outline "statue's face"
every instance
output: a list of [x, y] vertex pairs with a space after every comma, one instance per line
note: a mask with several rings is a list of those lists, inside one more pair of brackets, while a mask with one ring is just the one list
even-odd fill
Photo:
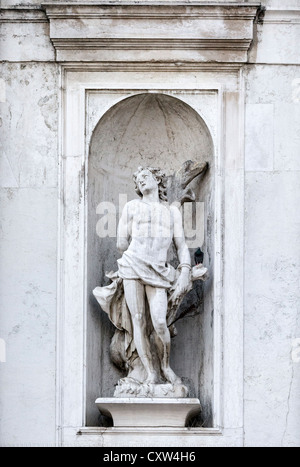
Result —
[[136, 182], [139, 189], [142, 194], [152, 191], [157, 188], [158, 182], [151, 172], [147, 169], [142, 171], [137, 175]]

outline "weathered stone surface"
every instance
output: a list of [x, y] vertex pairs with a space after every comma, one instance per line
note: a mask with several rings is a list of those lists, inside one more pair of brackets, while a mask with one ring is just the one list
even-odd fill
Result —
[[245, 441], [247, 445], [271, 446], [299, 445], [299, 417], [295, 414], [299, 413], [299, 364], [291, 360], [292, 343], [300, 334], [300, 326], [298, 305], [299, 301], [299, 272], [300, 265], [299, 242], [299, 208], [300, 198], [298, 173], [251, 173], [246, 176], [246, 218], [245, 309]]
[[31, 6], [39, 6], [41, 2], [40, 0], [30, 0], [30, 3], [29, 0], [2, 0], [1, 5], [2, 8], [9, 8], [19, 6], [28, 7], [29, 3], [30, 5]]
[[[296, 95], [293, 103], [276, 103], [274, 107], [274, 170], [289, 171], [300, 171], [300, 159], [299, 155], [300, 141], [300, 93], [299, 91], [298, 102], [296, 102]], [[298, 86], [300, 87], [300, 78]]]
[[300, 198], [299, 181], [299, 102], [297, 104], [299, 67], [293, 66], [260, 66], [256, 65], [247, 67], [246, 76], [246, 168], [250, 173], [246, 173], [245, 226], [245, 374], [245, 445], [250, 446], [299, 446], [299, 397], [300, 371], [299, 362], [293, 360], [293, 350], [300, 335], [299, 310], [299, 288], [298, 281], [300, 264], [299, 227], [298, 215]]
[[255, 65], [247, 65], [243, 68], [243, 72], [246, 81], [245, 85], [246, 99], [246, 104], [290, 104], [297, 103], [296, 98], [299, 94], [299, 66], [290, 66], [274, 65], [270, 66], [261, 64]]
[[56, 356], [55, 351], [56, 343], [56, 299], [57, 207], [57, 189], [44, 187], [34, 188], [0, 188], [1, 229], [0, 250], [1, 259], [0, 278], [1, 338], [6, 341], [6, 362], [1, 364], [1, 422], [0, 437], [2, 446], [43, 446], [55, 444], [55, 376]]
[[[245, 445], [278, 445], [299, 446], [299, 418], [300, 366], [292, 351], [294, 344], [300, 336], [298, 307], [299, 249], [299, 79], [300, 73], [298, 48], [299, 14], [300, 0], [263, 0], [267, 10], [278, 8], [277, 12], [267, 11], [262, 23], [254, 26], [255, 40], [248, 57], [251, 64], [243, 66], [242, 73], [246, 81], [246, 114], [245, 139], [246, 159], [245, 240], [245, 368], [245, 424], [237, 423], [220, 435], [217, 429], [187, 428], [179, 432], [175, 429], [144, 429], [114, 432], [98, 427], [81, 429], [82, 436], [74, 436], [81, 422], [82, 411], [71, 396], [69, 424], [64, 433], [64, 445], [108, 446], [167, 445], [204, 446], [241, 445], [245, 436]], [[2, 148], [0, 167], [1, 193], [1, 279], [1, 338], [6, 339], [6, 363], [1, 363], [1, 445], [47, 445], [55, 443], [55, 388], [56, 253], [58, 242], [56, 234], [57, 212], [57, 179], [58, 147], [62, 139], [56, 132], [60, 91], [56, 65], [36, 61], [54, 61], [54, 50], [49, 37], [49, 24], [41, 22], [7, 22], [2, 24], [1, 51], [2, 59], [12, 63], [3, 63], [0, 85]], [[203, 89], [208, 81], [216, 94], [206, 96], [207, 105], [193, 91], [185, 95], [185, 102], [196, 107], [207, 123], [214, 140], [218, 141], [220, 117], [215, 104], [219, 89], [236, 91], [239, 85], [238, 66], [226, 67], [226, 58], [233, 59], [233, 55], [223, 55], [225, 66], [211, 63], [209, 72], [200, 64], [172, 63], [176, 56], [170, 49], [160, 55], [165, 60], [172, 61], [168, 70], [160, 63], [142, 63], [153, 53], [136, 50], [130, 57], [141, 61], [139, 65], [130, 63], [120, 73], [120, 64], [101, 65], [101, 70], [90, 86], [105, 89], [113, 82], [120, 95], [115, 92], [115, 102], [124, 94], [122, 89]], [[207, 313], [204, 323], [197, 313], [178, 322], [178, 335], [174, 342], [172, 364], [176, 372], [187, 377], [185, 363], [191, 356], [185, 347], [185, 329], [188, 321], [193, 323], [193, 329], [200, 325], [200, 336], [210, 336], [214, 325], [211, 314]], [[190, 339], [193, 361], [203, 361], [206, 368], [212, 368], [211, 358], [213, 347], [225, 343], [211, 340], [204, 349], [198, 350], [199, 334], [194, 333]], [[94, 96], [87, 118], [87, 140], [98, 121], [102, 105], [108, 110], [111, 104], [111, 95], [106, 102]], [[40, 0], [2, 0], [1, 7], [39, 7]], [[78, 331], [80, 319], [76, 317], [74, 327], [68, 330], [68, 345], [82, 344]], [[101, 338], [110, 339], [112, 330], [107, 322], [99, 324], [99, 316], [95, 313], [92, 318], [104, 329]], [[212, 57], [211, 52], [184, 51], [186, 58]], [[108, 350], [101, 352], [98, 347], [91, 350], [106, 365], [109, 360]], [[194, 372], [195, 383], [204, 389], [203, 367]], [[74, 232], [78, 223], [78, 209], [67, 213]], [[200, 397], [204, 410], [210, 403], [210, 388]], [[72, 164], [67, 162], [66, 183], [72, 183]], [[82, 374], [83, 363], [72, 362], [72, 370]], [[97, 393], [108, 388], [108, 383], [103, 379], [101, 388], [91, 381]], [[106, 378], [117, 380], [114, 370], [107, 365]], [[75, 133], [72, 155], [80, 157]], [[209, 371], [211, 386], [218, 382], [218, 376]], [[75, 257], [70, 268], [78, 276], [78, 264]], [[234, 240], [225, 253], [229, 259], [235, 247]], [[69, 379], [61, 383], [63, 387], [74, 391]], [[243, 199], [243, 184], [233, 187]], [[233, 414], [226, 407], [222, 407], [225, 420]], [[94, 406], [93, 391], [87, 388], [88, 397]], [[73, 171], [80, 177], [80, 159]], [[227, 327], [228, 315], [222, 315], [222, 323]], [[220, 143], [221, 159], [225, 166], [223, 147]], [[226, 391], [227, 373], [221, 382]], [[123, 59], [123, 50], [113, 56]], [[101, 56], [112, 58], [110, 50]], [[244, 123], [241, 117], [240, 128], [243, 134]], [[16, 12], [14, 16], [23, 16], [25, 12]], [[86, 323], [91, 337], [91, 324]], [[57, 417], [58, 434], [61, 420]], [[72, 251], [74, 243], [66, 246]], [[99, 375], [88, 375], [92, 380]], [[93, 425], [98, 420], [91, 417]]]
[[[1, 328], [0, 335], [6, 342], [6, 363], [1, 363], [1, 445], [55, 445], [55, 373], [57, 270], [56, 266], [57, 258], [57, 127], [58, 118], [57, 69], [55, 65], [44, 64], [4, 63], [2, 67], [1, 86], [1, 147], [0, 170], [1, 202], [1, 263], [0, 274]], [[44, 416], [48, 420], [45, 427]]]
[[28, 22], [16, 22], [8, 21], [1, 24], [0, 49], [0, 56], [1, 60], [28, 62], [37, 61], [54, 61], [55, 53], [53, 46], [50, 41], [49, 36], [49, 25], [46, 19], [45, 21], [40, 23], [27, 21]]
[[248, 104], [246, 107], [246, 112], [245, 125], [246, 129], [245, 138], [245, 171], [272, 171], [274, 167], [274, 108], [273, 104]]
[[2, 152], [0, 178], [0, 187], [53, 187], [57, 186], [57, 174], [58, 162], [57, 158], [58, 146], [57, 136], [58, 126], [58, 70], [56, 65], [46, 64], [40, 64], [4, 63], [2, 67], [2, 100], [0, 113], [1, 121], [1, 152]]
[[249, 54], [249, 62], [255, 63], [282, 64], [299, 64], [300, 62], [297, 44], [299, 40], [300, 30], [300, 15], [299, 4], [297, 9], [292, 9], [293, 5], [284, 5], [285, 9], [282, 4], [278, 5], [281, 8], [276, 10], [275, 4], [268, 6], [265, 1], [261, 4], [267, 7], [266, 11], [262, 17], [260, 22], [255, 25], [256, 32], [254, 41]]

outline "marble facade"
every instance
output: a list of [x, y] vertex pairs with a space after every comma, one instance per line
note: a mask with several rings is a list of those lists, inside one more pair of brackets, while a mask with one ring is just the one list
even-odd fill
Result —
[[[299, 180], [300, 65], [298, 52], [300, 13], [298, 0], [262, 2], [264, 13], [258, 3], [216, 1], [212, 6], [174, 1], [156, 2], [112, 2], [104, 11], [92, 5], [73, 6], [67, 2], [18, 2], [2, 0], [0, 45], [3, 72], [0, 80], [1, 132], [0, 201], [3, 220], [1, 224], [1, 338], [5, 343], [5, 362], [0, 362], [2, 375], [0, 440], [3, 446], [57, 445], [126, 446], [131, 444], [205, 446], [299, 446], [299, 396], [300, 374], [298, 342], [300, 335], [298, 276], [300, 267], [298, 207], [300, 199]], [[99, 426], [92, 403], [98, 382], [93, 380], [93, 366], [87, 365], [87, 357], [98, 353], [99, 343], [89, 339], [92, 326], [97, 317], [88, 315], [86, 240], [87, 236], [88, 160], [92, 136], [99, 121], [124, 99], [147, 93], [171, 96], [190, 107], [203, 120], [211, 135], [215, 165], [212, 202], [214, 217], [212, 235], [214, 279], [208, 304], [198, 321], [201, 336], [207, 335], [205, 348], [196, 347], [197, 335], [193, 336], [199, 368], [199, 386], [202, 390], [201, 404], [207, 408], [208, 426], [183, 429], [174, 427], [110, 429]], [[100, 358], [111, 377], [115, 378], [114, 370], [108, 368], [106, 351], [101, 349]], [[184, 149], [185, 140], [182, 135], [177, 153]], [[182, 361], [175, 356], [176, 367], [181, 371]], [[108, 327], [103, 332], [106, 340], [110, 332]], [[104, 390], [108, 385], [105, 378], [101, 383]]]

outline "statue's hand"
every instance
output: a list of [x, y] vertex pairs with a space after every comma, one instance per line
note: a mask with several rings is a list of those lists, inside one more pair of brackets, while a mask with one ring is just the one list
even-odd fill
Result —
[[178, 306], [181, 301], [188, 291], [191, 290], [192, 286], [190, 274], [190, 271], [188, 270], [183, 269], [180, 274], [169, 300], [171, 304], [171, 306]]

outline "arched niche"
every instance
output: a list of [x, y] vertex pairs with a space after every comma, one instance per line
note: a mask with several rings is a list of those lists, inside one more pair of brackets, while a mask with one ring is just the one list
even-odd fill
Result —
[[[115, 206], [117, 222], [121, 207], [119, 203], [136, 198], [132, 177], [133, 172], [140, 166], [160, 166], [169, 176], [180, 168], [183, 163], [188, 160], [209, 162], [209, 169], [204, 176], [195, 178], [190, 185], [196, 196], [195, 203], [204, 203], [204, 242], [200, 245], [204, 252], [204, 261], [210, 272], [210, 279], [205, 283], [197, 282], [178, 312], [186, 316], [176, 322], [178, 334], [172, 341], [171, 365], [174, 370], [191, 387], [191, 395], [199, 397], [202, 405], [202, 419], [197, 422], [207, 427], [212, 426], [213, 374], [213, 334], [214, 312], [213, 294], [214, 246], [214, 146], [210, 132], [202, 117], [188, 105], [179, 99], [162, 93], [140, 93], [122, 100], [108, 110], [96, 125], [91, 138], [88, 164], [87, 199], [88, 214], [87, 225], [87, 302], [86, 395], [86, 425], [91, 426], [99, 426], [99, 414], [94, 402], [97, 397], [108, 397], [113, 395], [115, 385], [122, 374], [110, 361], [109, 346], [114, 329], [107, 316], [100, 308], [91, 292], [97, 285], [105, 285], [110, 282], [105, 276], [105, 272], [117, 269], [117, 260], [120, 256], [117, 250], [115, 236], [101, 238], [97, 233], [97, 227], [104, 205], [99, 209], [100, 203], [111, 203]], [[196, 248], [190, 248], [192, 260]]]

